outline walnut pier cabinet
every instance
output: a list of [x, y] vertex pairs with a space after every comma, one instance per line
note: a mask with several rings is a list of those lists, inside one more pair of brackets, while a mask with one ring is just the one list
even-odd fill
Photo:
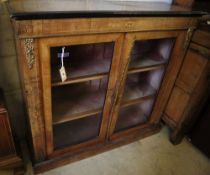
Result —
[[[53, 15], [53, 11], [49, 12], [24, 11], [20, 12], [21, 7], [15, 9], [15, 2], [9, 4], [13, 24], [15, 32], [20, 74], [25, 102], [28, 113], [28, 121], [31, 134], [34, 168], [37, 173], [102, 152], [158, 132], [160, 128], [160, 120], [183, 61], [193, 31], [196, 27], [197, 20], [201, 14], [183, 10], [175, 14], [176, 7], [171, 7], [167, 11], [154, 12], [150, 11], [142, 13], [140, 9], [134, 13], [130, 11], [119, 13], [106, 12], [106, 6], [102, 6], [105, 11], [80, 11], [74, 14], [70, 11], [58, 12]], [[60, 68], [65, 66], [64, 81], [61, 81]], [[25, 0], [25, 8], [30, 7]]]

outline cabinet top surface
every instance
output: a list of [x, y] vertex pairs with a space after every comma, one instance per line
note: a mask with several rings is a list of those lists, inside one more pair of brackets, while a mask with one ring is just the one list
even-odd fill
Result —
[[199, 11], [192, 11], [189, 9], [178, 6], [165, 3], [145, 2], [132, 1], [108, 0], [14, 0], [8, 2], [7, 5], [10, 12], [11, 17], [17, 20], [36, 19], [43, 19], [66, 18], [94, 17], [126, 17], [149, 16], [200, 16], [206, 13]]

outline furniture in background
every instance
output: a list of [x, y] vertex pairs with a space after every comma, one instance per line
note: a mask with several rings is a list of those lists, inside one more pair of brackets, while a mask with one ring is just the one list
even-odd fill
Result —
[[200, 10], [210, 13], [210, 1], [208, 0], [194, 0], [193, 7], [192, 5], [193, 10], [196, 10], [194, 11]]
[[[29, 128], [31, 132], [31, 138], [34, 168], [37, 173], [102, 152], [158, 132], [160, 128], [160, 121], [180, 69], [193, 32], [197, 25], [197, 20], [203, 13], [190, 11], [175, 5], [157, 4], [154, 10], [154, 3], [122, 2], [101, 1], [97, 2], [93, 1], [55, 1], [51, 3], [36, 1], [32, 5], [27, 1], [9, 1], [9, 7], [15, 32], [20, 74], [28, 115]], [[148, 10], [144, 12], [145, 4]]]
[[199, 27], [195, 32], [193, 36], [183, 64], [181, 70], [177, 79], [166, 108], [164, 118], [163, 116], [164, 121], [168, 123], [172, 129], [171, 140], [174, 143], [179, 143], [185, 135], [194, 124], [198, 117], [200, 118], [200, 112], [208, 98], [209, 94], [210, 84], [210, 34], [210, 28], [207, 22], [209, 19], [209, 17], [204, 17]]
[[180, 6], [187, 7], [191, 8], [194, 3], [194, 1], [200, 1], [198, 0], [173, 0], [173, 3]]
[[16, 171], [21, 168], [22, 168], [23, 164], [22, 160], [18, 154], [17, 154], [15, 145], [11, 130], [10, 125], [8, 113], [6, 108], [2, 90], [0, 90], [0, 169], [13, 169]]
[[209, 98], [201, 111], [198, 115], [197, 119], [198, 119], [195, 124], [191, 129], [187, 135], [188, 135], [190, 142], [194, 145], [200, 150], [207, 156], [210, 158], [210, 126], [210, 98]]

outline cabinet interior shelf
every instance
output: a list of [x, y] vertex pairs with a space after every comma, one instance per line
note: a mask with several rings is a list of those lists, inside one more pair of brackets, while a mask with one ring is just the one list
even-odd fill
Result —
[[61, 82], [62, 81], [54, 82], [52, 83], [52, 87], [61, 86], [75, 83], [86, 82], [84, 81], [98, 80], [102, 79], [106, 77], [108, 73], [103, 73], [105, 74], [99, 74], [90, 76], [86, 76], [75, 78], [65, 80], [67, 81]]
[[148, 83], [144, 83], [146, 84], [134, 84], [131, 86], [127, 85], [125, 88], [125, 91], [123, 97], [123, 101], [128, 101], [142, 98], [147, 96], [154, 95], [156, 94], [157, 90]]
[[151, 59], [149, 56], [148, 58], [146, 57], [142, 59], [143, 58], [136, 59], [132, 58], [135, 56], [132, 56], [131, 61], [129, 65], [129, 69], [142, 68], [150, 66], [158, 65], [162, 64], [166, 64], [167, 63], [167, 59], [166, 61], [165, 59], [161, 57], [162, 58], [158, 58], [158, 60], [154, 59]]
[[57, 124], [66, 122], [90, 116], [95, 115], [102, 112], [106, 94], [107, 78], [108, 77], [98, 80], [94, 80], [83, 82], [68, 85], [64, 86], [54, 87], [52, 89], [52, 110], [53, 124]]
[[128, 70], [128, 74], [138, 73], [143, 72], [150, 71], [163, 68], [166, 66], [166, 63], [163, 63], [161, 64], [148, 66], [146, 67], [133, 68], [129, 68]]
[[98, 114], [102, 112], [102, 108], [98, 108], [100, 109], [90, 110], [92, 111], [87, 111], [75, 114], [74, 114], [67, 116], [69, 115], [64, 116], [66, 115], [62, 116], [54, 116], [53, 121], [53, 125], [55, 125], [71, 121], [87, 117], [92, 116]]
[[[99, 80], [104, 78], [109, 74], [107, 73], [101, 73], [103, 74], [98, 74], [89, 76], [85, 76], [76, 78], [68, 79], [67, 80], [63, 82], [59, 81], [55, 82], [52, 82], [52, 87], [61, 86], [75, 83], [86, 82], [84, 81]], [[128, 74], [130, 74], [142, 72], [158, 69], [162, 68], [166, 65], [164, 64], [160, 64], [158, 65], [154, 65], [145, 67], [137, 68], [133, 68], [128, 70]]]
[[51, 50], [51, 76], [52, 86], [56, 86], [61, 85], [68, 84], [90, 80], [103, 78], [103, 76], [108, 75], [111, 66], [111, 62], [113, 55], [114, 47], [114, 43], [112, 42], [108, 42], [110, 43], [100, 43], [90, 44], [78, 45], [66, 46], [65, 52], [69, 54], [63, 59], [63, 61], [67, 76], [67, 81], [63, 82], [61, 82], [61, 80], [59, 70], [61, 66], [61, 61], [59, 57], [58, 56], [60, 53], [62, 49], [61, 47], [52, 47]]
[[124, 101], [126, 100], [123, 101], [121, 106], [122, 108], [125, 107], [132, 105], [134, 105], [144, 102], [146, 100], [150, 99], [154, 99], [156, 94], [154, 94], [146, 96], [131, 100], [128, 100]]
[[[71, 83], [77, 81], [77, 82], [81, 81], [79, 80], [84, 81], [83, 79], [90, 78], [96, 78], [96, 79], [100, 78], [100, 77], [108, 74], [109, 72], [109, 68], [108, 61], [101, 60], [99, 64], [98, 62], [100, 61], [96, 61], [89, 65], [90, 63], [85, 65], [83, 69], [81, 68], [77, 69], [75, 68], [71, 68], [71, 64], [69, 62], [70, 66], [65, 66], [67, 77], [67, 82]], [[52, 66], [52, 84], [55, 85], [59, 85], [64, 83], [62, 82], [61, 81], [60, 74], [59, 72], [60, 66], [56, 65], [58, 66]]]
[[97, 115], [90, 116], [85, 118], [83, 118], [69, 122], [62, 123], [58, 125], [54, 125], [53, 127], [54, 139], [54, 148], [56, 149], [60, 149], [64, 147], [77, 144], [90, 140], [95, 139], [98, 137], [100, 129], [101, 118], [101, 114], [97, 114]]
[[152, 96], [150, 97], [141, 98], [137, 103], [130, 104], [128, 105], [121, 106], [119, 113], [118, 119], [116, 125], [115, 132], [121, 131], [125, 129], [131, 128], [145, 124], [149, 119], [154, 102], [154, 95], [153, 97]]

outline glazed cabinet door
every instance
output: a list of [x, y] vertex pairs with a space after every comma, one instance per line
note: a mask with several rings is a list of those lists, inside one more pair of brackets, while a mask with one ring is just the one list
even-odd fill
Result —
[[150, 129], [156, 127], [162, 114], [164, 108], [174, 83], [182, 61], [185, 50], [184, 44], [186, 31], [165, 31], [161, 32], [145, 32], [131, 33], [126, 35], [123, 47], [121, 71], [119, 81], [119, 88], [117, 91], [117, 96], [115, 102], [115, 107], [112, 111], [112, 119], [109, 132], [110, 139], [114, 139], [126, 134], [135, 133], [139, 133], [147, 128]]
[[44, 112], [47, 155], [51, 157], [68, 152], [78, 151], [88, 146], [99, 143], [103, 143], [106, 135], [114, 90], [117, 79], [117, 76], [110, 76], [113, 75], [118, 75], [119, 69], [120, 54], [121, 50], [123, 35], [119, 34], [98, 34], [96, 35], [85, 35], [64, 37], [44, 38], [39, 40], [40, 57], [43, 97]]

